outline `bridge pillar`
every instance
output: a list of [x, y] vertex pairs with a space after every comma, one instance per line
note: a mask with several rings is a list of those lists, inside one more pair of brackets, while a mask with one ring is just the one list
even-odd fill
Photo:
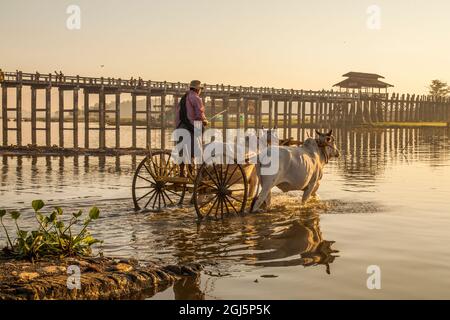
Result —
[[37, 111], [36, 100], [36, 87], [33, 87], [32, 85], [31, 90], [31, 143], [34, 147], [37, 143], [36, 138], [36, 115]]
[[45, 129], [46, 145], [47, 147], [51, 147], [51, 84], [45, 88]]
[[136, 94], [134, 91], [132, 94], [132, 125], [131, 123], [132, 131], [132, 148], [136, 148], [137, 143], [136, 142], [136, 121], [137, 117], [136, 110], [137, 112], [136, 99]]
[[84, 147], [87, 149], [89, 149], [89, 124], [90, 126], [89, 119], [89, 114], [90, 116], [89, 109], [89, 91], [86, 89], [85, 88], [83, 92], [84, 98]]
[[59, 97], [59, 147], [64, 147], [64, 100], [64, 92], [62, 88], [61, 87], [58, 89]]
[[6, 84], [2, 84], [2, 132], [3, 130], [2, 138], [3, 146], [7, 146], [8, 144], [8, 125], [7, 108], [8, 110], [7, 101], [7, 88]]
[[79, 112], [78, 108], [79, 100], [79, 87], [75, 87], [73, 91], [73, 146], [74, 148], [78, 148], [78, 112]]
[[99, 148], [101, 149], [105, 149], [106, 147], [106, 131], [105, 126], [106, 128], [105, 109], [105, 95], [104, 86], [102, 85], [99, 92]]
[[115, 95], [115, 148], [120, 148], [120, 99], [121, 101], [120, 95], [120, 91], [117, 91]]

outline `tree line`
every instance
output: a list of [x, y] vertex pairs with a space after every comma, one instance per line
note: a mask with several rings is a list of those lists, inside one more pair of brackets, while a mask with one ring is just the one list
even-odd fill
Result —
[[434, 79], [436, 80], [432, 80], [430, 85], [428, 86], [429, 94], [436, 97], [446, 97], [448, 96], [450, 92], [450, 88], [446, 82], [440, 80]]

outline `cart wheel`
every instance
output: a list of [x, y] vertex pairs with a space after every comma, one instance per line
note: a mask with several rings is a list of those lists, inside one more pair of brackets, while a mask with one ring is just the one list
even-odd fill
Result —
[[248, 182], [243, 168], [238, 164], [218, 164], [214, 163], [208, 164], [204, 163], [199, 170], [194, 185], [193, 195], [195, 208], [199, 219], [213, 216], [217, 219], [218, 217], [222, 218], [226, 215], [242, 215], [246, 206], [248, 191]]
[[180, 167], [171, 160], [171, 151], [156, 151], [151, 155], [145, 157], [138, 166], [134, 175], [132, 186], [132, 194], [134, 205], [136, 210], [143, 210], [160, 211], [164, 208], [170, 206], [180, 205], [184, 199], [186, 188], [186, 184], [169, 182], [165, 178], [174, 178], [179, 177]]

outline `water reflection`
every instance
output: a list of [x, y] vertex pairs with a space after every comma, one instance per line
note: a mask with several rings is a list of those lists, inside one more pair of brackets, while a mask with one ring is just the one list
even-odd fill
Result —
[[181, 279], [175, 282], [173, 288], [174, 296], [176, 300], [205, 300], [205, 291], [200, 288], [201, 284], [200, 276], [192, 276], [194, 277], [189, 277]]
[[[104, 240], [104, 252], [108, 255], [174, 263], [204, 263], [208, 286], [197, 277], [180, 281], [171, 289], [177, 299], [202, 299], [209, 295], [208, 291], [218, 277], [241, 275], [245, 272], [267, 268], [283, 268], [284, 276], [290, 273], [292, 281], [301, 277], [298, 266], [308, 267], [304, 274], [311, 278], [311, 269], [315, 274], [332, 273], [331, 280], [340, 275], [332, 270], [350, 263], [346, 257], [357, 258], [365, 262], [362, 251], [351, 252], [359, 233], [352, 229], [358, 221], [356, 214], [381, 212], [382, 205], [394, 203], [396, 207], [392, 211], [398, 210], [407, 217], [417, 204], [412, 200], [423, 196], [423, 190], [415, 187], [421, 183], [427, 183], [435, 188], [426, 193], [429, 202], [423, 201], [428, 209], [440, 212], [447, 203], [447, 186], [445, 181], [433, 184], [429, 177], [434, 177], [429, 167], [448, 166], [450, 151], [447, 128], [428, 128], [430, 129], [336, 130], [336, 138], [343, 157], [330, 163], [321, 189], [328, 193], [320, 205], [299, 209], [298, 194], [283, 195], [275, 194], [274, 209], [267, 213], [220, 221], [207, 221], [197, 225], [192, 206], [153, 215], [134, 215], [130, 188], [132, 176], [142, 156], [78, 156], [74, 157], [42, 156], [1, 156], [0, 196], [4, 207], [17, 209], [28, 208], [33, 199], [41, 198], [50, 204], [54, 203], [66, 209], [83, 208], [97, 204], [103, 213], [94, 230], [94, 236]], [[393, 232], [369, 239], [367, 245], [372, 241], [384, 245], [378, 256], [384, 256], [387, 248], [409, 250], [409, 242], [401, 240], [404, 234]], [[361, 232], [370, 233], [378, 218], [359, 226]], [[407, 233], [421, 235], [423, 231], [420, 223], [413, 223]], [[23, 215], [25, 227], [35, 222], [30, 211]], [[410, 182], [403, 182], [416, 168], [423, 171]], [[404, 171], [393, 180], [389, 180], [397, 169]], [[387, 217], [383, 228], [389, 228], [391, 215]], [[360, 195], [368, 190], [377, 193]], [[441, 168], [439, 177], [446, 178]], [[405, 242], [408, 246], [396, 247], [392, 243], [400, 246]], [[430, 223], [425, 217], [422, 223]], [[0, 232], [0, 244], [4, 241]]]
[[[240, 218], [223, 221], [203, 221], [195, 226], [186, 224], [175, 228], [163, 223], [156, 223], [156, 218], [151, 221], [153, 232], [149, 233], [145, 225], [134, 226], [132, 245], [135, 251], [147, 256], [150, 260], [159, 259], [166, 260], [165, 255], [170, 255], [171, 259], [167, 258], [170, 263], [188, 263], [192, 262], [201, 263], [204, 267], [204, 273], [209, 277], [203, 284], [199, 276], [178, 281], [172, 288], [175, 299], [205, 299], [214, 288], [215, 279], [257, 268], [276, 267], [293, 267], [297, 266], [312, 267], [322, 267], [327, 274], [331, 274], [331, 266], [336, 260], [338, 251], [335, 247], [335, 241], [327, 240], [320, 227], [320, 208], [311, 208], [302, 212], [288, 207], [283, 215], [277, 212], [247, 216]], [[176, 218], [170, 215], [165, 217], [165, 221]], [[178, 221], [183, 220], [185, 216], [179, 216]], [[153, 243], [150, 249], [148, 243]]]
[[[312, 206], [306, 210], [301, 210], [293, 205], [283, 208], [285, 210], [255, 215], [247, 215], [241, 218], [232, 218], [221, 221], [204, 221], [194, 226], [190, 223], [179, 223], [191, 218], [192, 212], [165, 214], [163, 222], [154, 215], [150, 220], [136, 224], [133, 228], [130, 244], [135, 252], [150, 259], [160, 259], [175, 263], [187, 263], [196, 262], [208, 266], [207, 271], [210, 276], [223, 276], [229, 274], [238, 266], [256, 267], [325, 266], [325, 271], [330, 274], [330, 265], [334, 262], [338, 252], [334, 247], [334, 241], [327, 240], [320, 228], [320, 219], [319, 214], [324, 212], [324, 206]], [[149, 243], [152, 243], [151, 249], [147, 248]], [[151, 233], [148, 232], [151, 225]]]
[[301, 265], [306, 267], [310, 266], [325, 265], [327, 274], [330, 274], [330, 264], [334, 262], [336, 255], [339, 251], [332, 248], [335, 241], [330, 241], [323, 239], [319, 224], [320, 220], [318, 215], [314, 215], [287, 222], [282, 226], [278, 226], [279, 230], [272, 235], [260, 239], [253, 248], [262, 252], [246, 256], [247, 259], [253, 260], [252, 264], [265, 267], [280, 267]]

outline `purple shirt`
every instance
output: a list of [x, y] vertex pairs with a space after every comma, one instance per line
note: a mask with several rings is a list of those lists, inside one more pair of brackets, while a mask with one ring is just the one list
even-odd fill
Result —
[[[206, 120], [205, 113], [205, 109], [203, 103], [201, 99], [197, 93], [191, 90], [187, 93], [186, 102], [186, 108], [187, 116], [191, 123], [194, 124], [194, 121], [201, 121]], [[180, 114], [179, 116], [180, 108], [180, 103], [178, 103], [176, 110], [176, 126], [180, 125]]]

